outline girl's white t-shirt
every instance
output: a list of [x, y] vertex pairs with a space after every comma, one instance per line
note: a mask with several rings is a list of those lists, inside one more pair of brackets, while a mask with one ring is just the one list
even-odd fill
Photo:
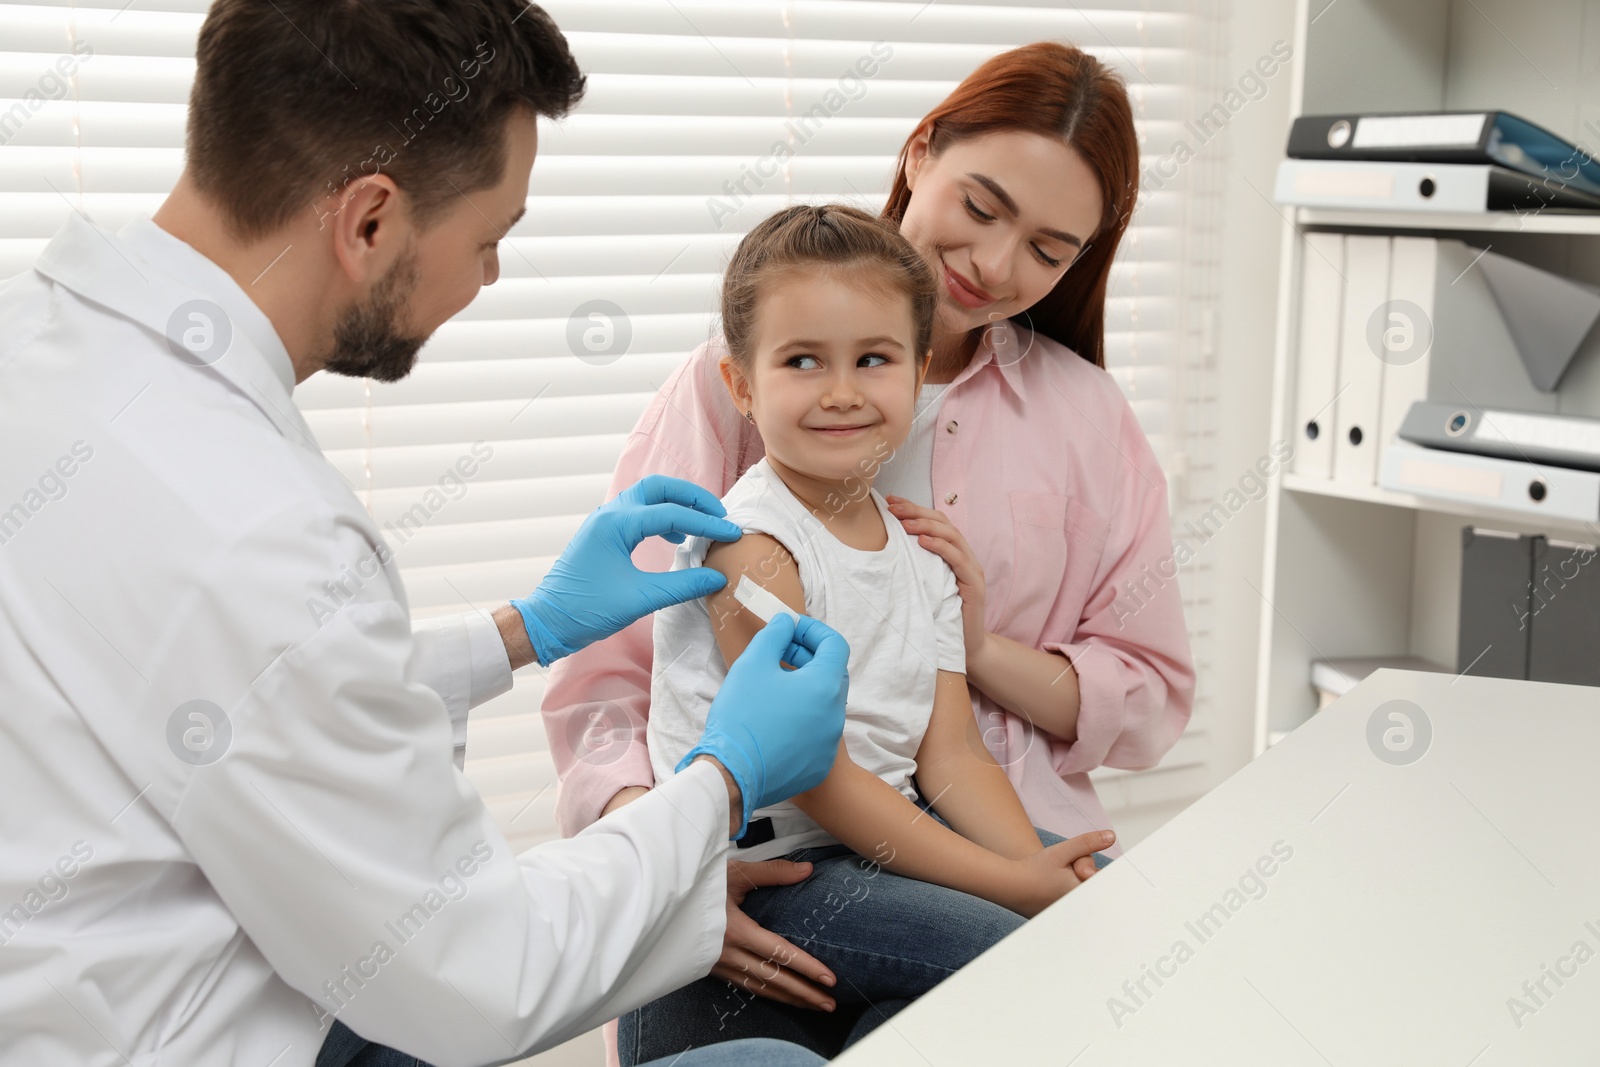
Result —
[[933, 445], [939, 412], [949, 387], [948, 383], [923, 385], [917, 398], [913, 422], [905, 442], [878, 468], [873, 487], [884, 496], [898, 496], [924, 507], [935, 507], [932, 482]]
[[[799, 502], [764, 459], [750, 468], [723, 499], [730, 520], [746, 531], [768, 534], [782, 544], [798, 565], [806, 612], [839, 632], [851, 647], [844, 742], [853, 761], [914, 800], [915, 757], [931, 717], [938, 670], [965, 673], [961, 602], [953, 573], [940, 557], [922, 548], [888, 511], [879, 492], [870, 491], [889, 535], [885, 549], [865, 552], [845, 545]], [[655, 777], [665, 781], [702, 735], [709, 707], [727, 674], [707, 602], [701, 599], [663, 609], [654, 616], [654, 660], [647, 739]], [[758, 810], [754, 817], [772, 817], [775, 839], [740, 851], [737, 858], [759, 862], [799, 848], [836, 842], [834, 838], [787, 801]], [[673, 570], [702, 565], [710, 542], [691, 536], [677, 549]]]

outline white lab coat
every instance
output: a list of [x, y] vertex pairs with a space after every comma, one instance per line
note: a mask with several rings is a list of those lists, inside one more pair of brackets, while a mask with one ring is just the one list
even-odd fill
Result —
[[[419, 627], [414, 634], [402, 585], [372, 522], [345, 481], [323, 458], [292, 401], [292, 364], [267, 319], [221, 269], [145, 219], [111, 235], [75, 215], [50, 243], [34, 271], [0, 285], [0, 1065], [310, 1067], [335, 1016], [366, 1037], [440, 1065], [501, 1063], [558, 1042], [708, 972], [721, 948], [728, 798], [717, 770], [701, 764], [581, 835], [515, 856], [451, 757], [469, 706], [510, 686], [509, 668], [491, 620], [479, 613]], [[177, 358], [163, 338], [174, 309], [199, 298], [224, 307], [234, 334], [226, 356], [206, 367]], [[343, 574], [351, 594], [332, 616], [310, 609]]]

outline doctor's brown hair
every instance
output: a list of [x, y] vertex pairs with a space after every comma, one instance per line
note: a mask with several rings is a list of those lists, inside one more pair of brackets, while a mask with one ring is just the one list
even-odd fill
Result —
[[734, 361], [743, 368], [749, 368], [759, 303], [764, 287], [798, 274], [814, 271], [848, 273], [851, 281], [893, 297], [903, 297], [910, 306], [915, 334], [915, 358], [918, 364], [930, 356], [938, 294], [937, 280], [928, 264], [895, 228], [857, 208], [828, 204], [792, 206], [771, 215], [747, 233], [738, 246], [725, 273], [721, 297], [722, 333]]
[[199, 34], [187, 132], [188, 168], [200, 192], [221, 208], [237, 238], [252, 239], [281, 228], [299, 211], [327, 212], [324, 199], [363, 177], [385, 172], [400, 186], [415, 223], [425, 228], [454, 198], [498, 184], [507, 163], [507, 121], [516, 106], [548, 118], [561, 118], [579, 102], [586, 85], [561, 32], [541, 7], [514, 0], [215, 0]]
[[904, 177], [908, 146], [919, 134], [930, 133], [930, 157], [959, 141], [994, 132], [1021, 131], [1058, 139], [1077, 151], [1097, 176], [1104, 205], [1100, 225], [1053, 290], [1013, 320], [1063, 344], [1097, 366], [1104, 367], [1104, 324], [1106, 295], [1113, 258], [1133, 214], [1138, 191], [1138, 144], [1130, 106], [1123, 80], [1107, 66], [1077, 47], [1054, 42], [1037, 42], [999, 54], [982, 64], [918, 124], [902, 149], [883, 217], [899, 224], [913, 195]]

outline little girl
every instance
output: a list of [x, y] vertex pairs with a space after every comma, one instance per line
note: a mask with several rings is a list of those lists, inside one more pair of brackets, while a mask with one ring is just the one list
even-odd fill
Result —
[[[658, 612], [647, 743], [658, 782], [668, 777], [697, 740], [727, 668], [775, 609], [810, 614], [838, 630], [851, 645], [846, 728], [835, 766], [824, 784], [787, 802], [759, 810], [738, 842], [740, 859], [787, 858], [814, 864], [808, 881], [750, 892], [743, 909], [765, 928], [804, 947], [835, 972], [835, 999], [858, 1010], [841, 1014], [839, 1036], [846, 1045], [1091, 875], [1095, 860], [1043, 845], [1009, 782], [982, 742], [965, 682], [961, 599], [950, 567], [906, 533], [871, 485], [907, 437], [929, 358], [938, 284], [924, 261], [895, 230], [859, 210], [841, 206], [799, 206], [777, 213], [746, 234], [729, 265], [722, 292], [723, 329], [729, 352], [720, 367], [735, 405], [760, 431], [766, 452], [722, 500], [745, 535], [724, 545], [690, 537], [679, 549], [674, 568], [708, 565], [728, 576], [722, 593]], [[747, 1012], [751, 996], [708, 978], [623, 1018], [618, 1046], [624, 1064], [641, 1062], [704, 1040], [704, 1011], [718, 1015], [716, 1040], [765, 1035], [818, 1044], [786, 1030], [771, 1001]], [[796, 1026], [815, 1030], [815, 1014], [788, 1007]]]

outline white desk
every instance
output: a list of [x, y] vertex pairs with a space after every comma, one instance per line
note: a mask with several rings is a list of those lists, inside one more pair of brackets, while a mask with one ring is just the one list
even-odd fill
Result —
[[[1375, 674], [1065, 898], [835, 1061], [847, 1067], [1000, 1064], [1105, 1065], [1271, 1064], [1277, 1066], [1600, 1064], [1600, 689], [1384, 670]], [[1381, 705], [1398, 698], [1414, 701], [1431, 722], [1431, 740], [1415, 733], [1408, 765], [1385, 763], [1368, 744], [1368, 722]]]

